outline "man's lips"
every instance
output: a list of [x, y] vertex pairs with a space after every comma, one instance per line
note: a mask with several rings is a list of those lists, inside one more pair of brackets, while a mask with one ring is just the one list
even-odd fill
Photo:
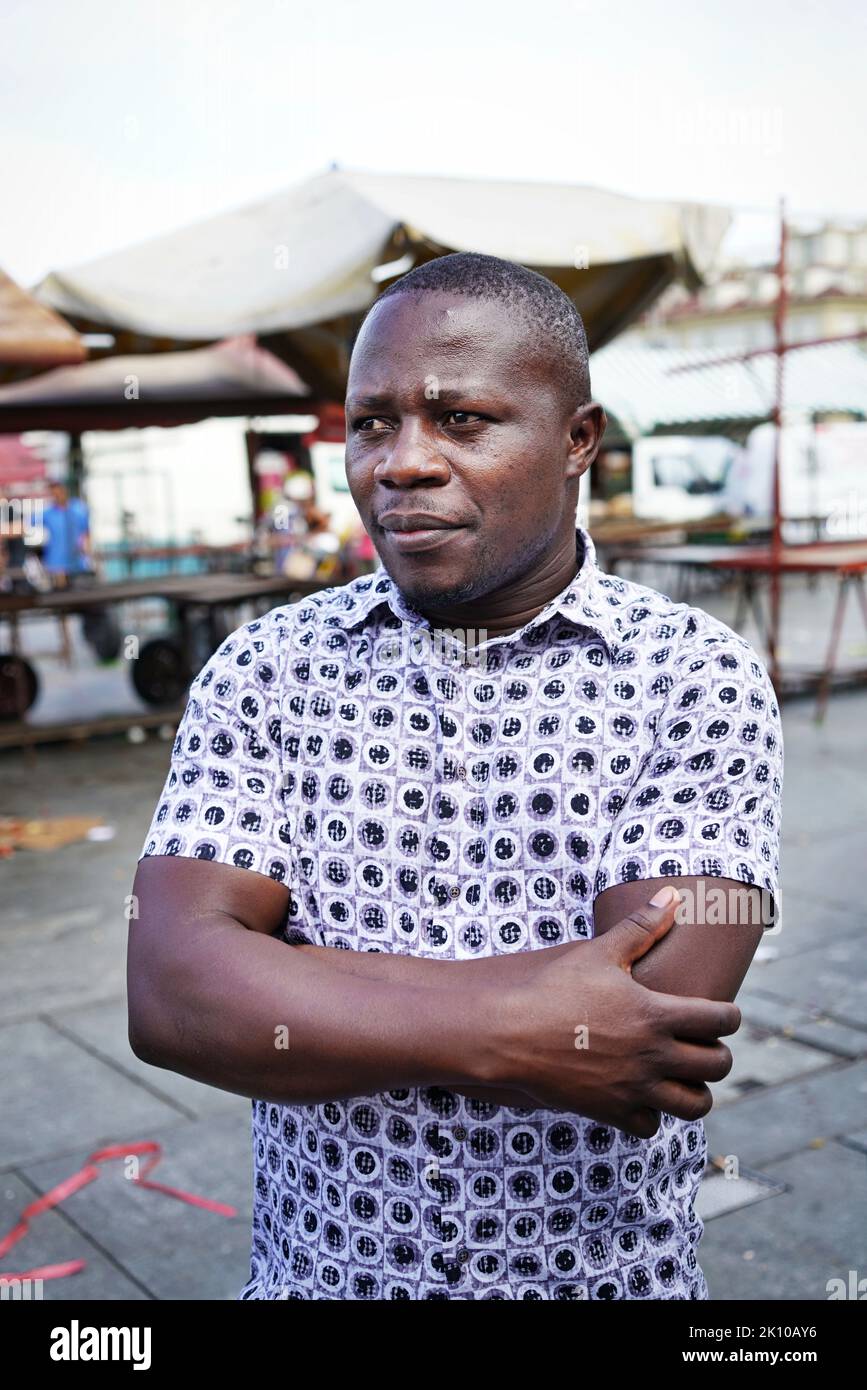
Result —
[[394, 511], [382, 514], [377, 522], [384, 530], [403, 533], [425, 531], [435, 529], [448, 529], [460, 527], [461, 523], [433, 514]]
[[416, 527], [411, 530], [394, 530], [388, 527], [382, 527], [387, 531], [390, 543], [403, 553], [415, 552], [415, 550], [429, 550], [438, 549], [464, 529], [463, 525], [425, 525], [425, 527]]
[[382, 529], [388, 533], [390, 541], [398, 551], [405, 553], [429, 550], [443, 545], [457, 532], [464, 529], [463, 524], [430, 514], [418, 513], [385, 513], [378, 523]]

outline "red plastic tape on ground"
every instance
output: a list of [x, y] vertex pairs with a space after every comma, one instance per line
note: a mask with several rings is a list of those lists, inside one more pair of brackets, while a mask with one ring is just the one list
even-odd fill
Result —
[[[0, 1241], [0, 1259], [4, 1258], [17, 1242], [27, 1233], [31, 1221], [44, 1211], [58, 1206], [71, 1195], [97, 1178], [100, 1173], [96, 1165], [109, 1160], [150, 1153], [152, 1157], [143, 1167], [143, 1175], [129, 1180], [137, 1184], [226, 1217], [237, 1216], [237, 1209], [227, 1204], [193, 1194], [156, 1182], [147, 1181], [144, 1175], [152, 1171], [162, 1157], [162, 1146], [152, 1140], [129, 1145], [116, 1144], [93, 1152], [82, 1168], [38, 1198], [21, 1212], [17, 1223]], [[0, 1271], [0, 1280], [49, 1279], [61, 1278], [78, 1272], [86, 1267], [86, 1260], [74, 1260], [63, 1263], [43, 1266], [20, 1273]]]

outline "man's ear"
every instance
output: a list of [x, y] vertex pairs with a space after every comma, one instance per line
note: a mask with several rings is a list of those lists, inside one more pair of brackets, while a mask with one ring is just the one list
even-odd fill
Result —
[[569, 452], [567, 476], [579, 478], [584, 474], [597, 457], [607, 425], [607, 418], [605, 410], [599, 403], [592, 401], [576, 410], [571, 419], [569, 429], [572, 443]]

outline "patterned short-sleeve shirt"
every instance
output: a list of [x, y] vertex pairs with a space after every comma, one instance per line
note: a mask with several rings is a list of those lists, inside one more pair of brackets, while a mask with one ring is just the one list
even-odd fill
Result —
[[[532, 950], [594, 936], [594, 898], [612, 883], [663, 876], [720, 876], [765, 888], [777, 900], [783, 749], [778, 705], [765, 668], [748, 642], [706, 612], [600, 570], [589, 534], [576, 533], [580, 570], [566, 588], [517, 633], [484, 641], [461, 659], [395, 585], [384, 568], [239, 626], [194, 680], [142, 855], [183, 855], [235, 865], [285, 884], [290, 897], [281, 940], [454, 960]], [[252, 1100], [254, 1203], [250, 1273], [238, 1299], [705, 1299], [710, 1295], [696, 1253], [704, 1226], [693, 1204], [706, 1161], [705, 1126], [663, 1113], [659, 1132], [645, 1140], [566, 1110], [518, 1109], [465, 1098], [445, 1088], [419, 1086], [308, 1105]]]

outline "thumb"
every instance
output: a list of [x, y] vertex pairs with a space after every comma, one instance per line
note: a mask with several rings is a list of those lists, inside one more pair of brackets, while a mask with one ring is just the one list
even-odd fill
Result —
[[607, 932], [603, 938], [614, 959], [623, 966], [629, 966], [640, 958], [662, 937], [669, 931], [675, 920], [675, 912], [682, 900], [681, 894], [673, 886], [666, 886], [659, 891], [644, 905], [636, 908]]

